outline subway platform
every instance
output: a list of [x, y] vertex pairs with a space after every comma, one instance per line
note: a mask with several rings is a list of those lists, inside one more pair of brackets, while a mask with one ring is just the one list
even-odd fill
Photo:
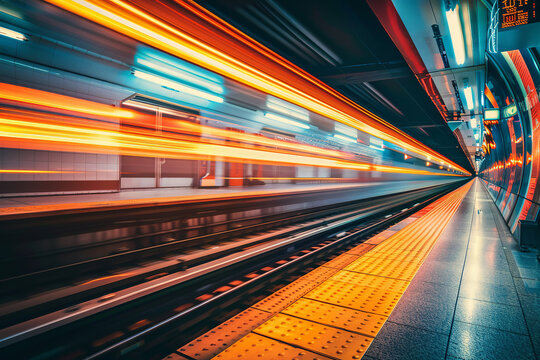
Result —
[[535, 253], [521, 252], [481, 181], [475, 179], [408, 218], [331, 260], [189, 343], [180, 345], [175, 353], [168, 355], [169, 359], [412, 359], [538, 359], [540, 355], [540, 267]]

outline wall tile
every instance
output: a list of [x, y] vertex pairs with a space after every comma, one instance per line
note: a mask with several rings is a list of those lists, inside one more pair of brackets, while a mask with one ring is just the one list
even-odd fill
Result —
[[86, 163], [85, 165], [85, 169], [88, 173], [89, 171], [96, 172], [97, 170], [97, 164], [93, 163], [94, 164], [90, 163]]
[[97, 154], [91, 154], [87, 153], [86, 155], [85, 162], [88, 164], [93, 164], [97, 163]]
[[45, 162], [49, 161], [49, 151], [39, 151], [39, 150], [35, 152], [34, 160], [36, 161]]
[[49, 170], [56, 171], [61, 171], [62, 169], [62, 163], [60, 162], [49, 162]]
[[49, 152], [49, 161], [52, 162], [61, 162], [62, 160], [62, 153], [60, 152], [53, 151]]
[[84, 163], [86, 159], [86, 154], [84, 153], [76, 153], [78, 152], [74, 153], [74, 162], [79, 163]]
[[97, 180], [97, 172], [95, 171], [87, 171], [85, 174], [85, 180]]
[[70, 152], [63, 152], [61, 155], [63, 164], [64, 163], [73, 163], [74, 161], [74, 154]]
[[97, 154], [97, 163], [100, 164], [104, 164], [108, 163], [108, 155], [106, 154]]

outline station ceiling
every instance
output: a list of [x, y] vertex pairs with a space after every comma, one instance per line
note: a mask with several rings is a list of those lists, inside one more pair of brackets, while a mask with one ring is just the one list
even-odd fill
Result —
[[199, 0], [200, 4], [280, 55], [314, 75], [354, 101], [473, 173], [470, 162], [456, 138], [379, 21], [365, 0], [227, 0]]

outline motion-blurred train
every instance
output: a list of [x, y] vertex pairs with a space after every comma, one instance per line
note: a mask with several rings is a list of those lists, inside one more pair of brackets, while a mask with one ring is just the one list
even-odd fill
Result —
[[[163, 14], [152, 14], [152, 5], [147, 5], [148, 13], [136, 13], [126, 2], [123, 9], [104, 1], [72, 2], [87, 7], [88, 21], [55, 5], [61, 2], [29, 0], [25, 2], [5, 1], [0, 8], [0, 71], [3, 80], [0, 89], [1, 116], [0, 139], [2, 167], [0, 195], [104, 192], [138, 188], [181, 187], [222, 187], [278, 184], [364, 182], [404, 180], [427, 181], [452, 181], [471, 174], [335, 92], [267, 49], [210, 20], [203, 24], [193, 21], [199, 8], [176, 7], [176, 18], [186, 21], [177, 27]], [[109, 29], [98, 24], [105, 19], [119, 22]], [[203, 43], [194, 38], [194, 34], [214, 40]], [[219, 41], [230, 48], [226, 54], [218, 48]], [[204, 28], [215, 32], [211, 35], [199, 33]], [[198, 14], [200, 23], [209, 14]]]

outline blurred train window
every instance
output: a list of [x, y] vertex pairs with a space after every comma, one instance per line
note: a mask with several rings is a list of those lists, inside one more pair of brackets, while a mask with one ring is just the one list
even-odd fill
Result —
[[[197, 183], [198, 171], [198, 161], [194, 160], [128, 156], [123, 154], [120, 159], [121, 177], [121, 188], [145, 188], [190, 186]], [[158, 135], [164, 132], [175, 132], [199, 138], [201, 133], [187, 132], [182, 128], [181, 123], [198, 123], [198, 111], [185, 108], [155, 99], [138, 95], [124, 101], [123, 106], [137, 111], [138, 117], [121, 123], [121, 129], [128, 132], [133, 128], [138, 128], [142, 127]]]

